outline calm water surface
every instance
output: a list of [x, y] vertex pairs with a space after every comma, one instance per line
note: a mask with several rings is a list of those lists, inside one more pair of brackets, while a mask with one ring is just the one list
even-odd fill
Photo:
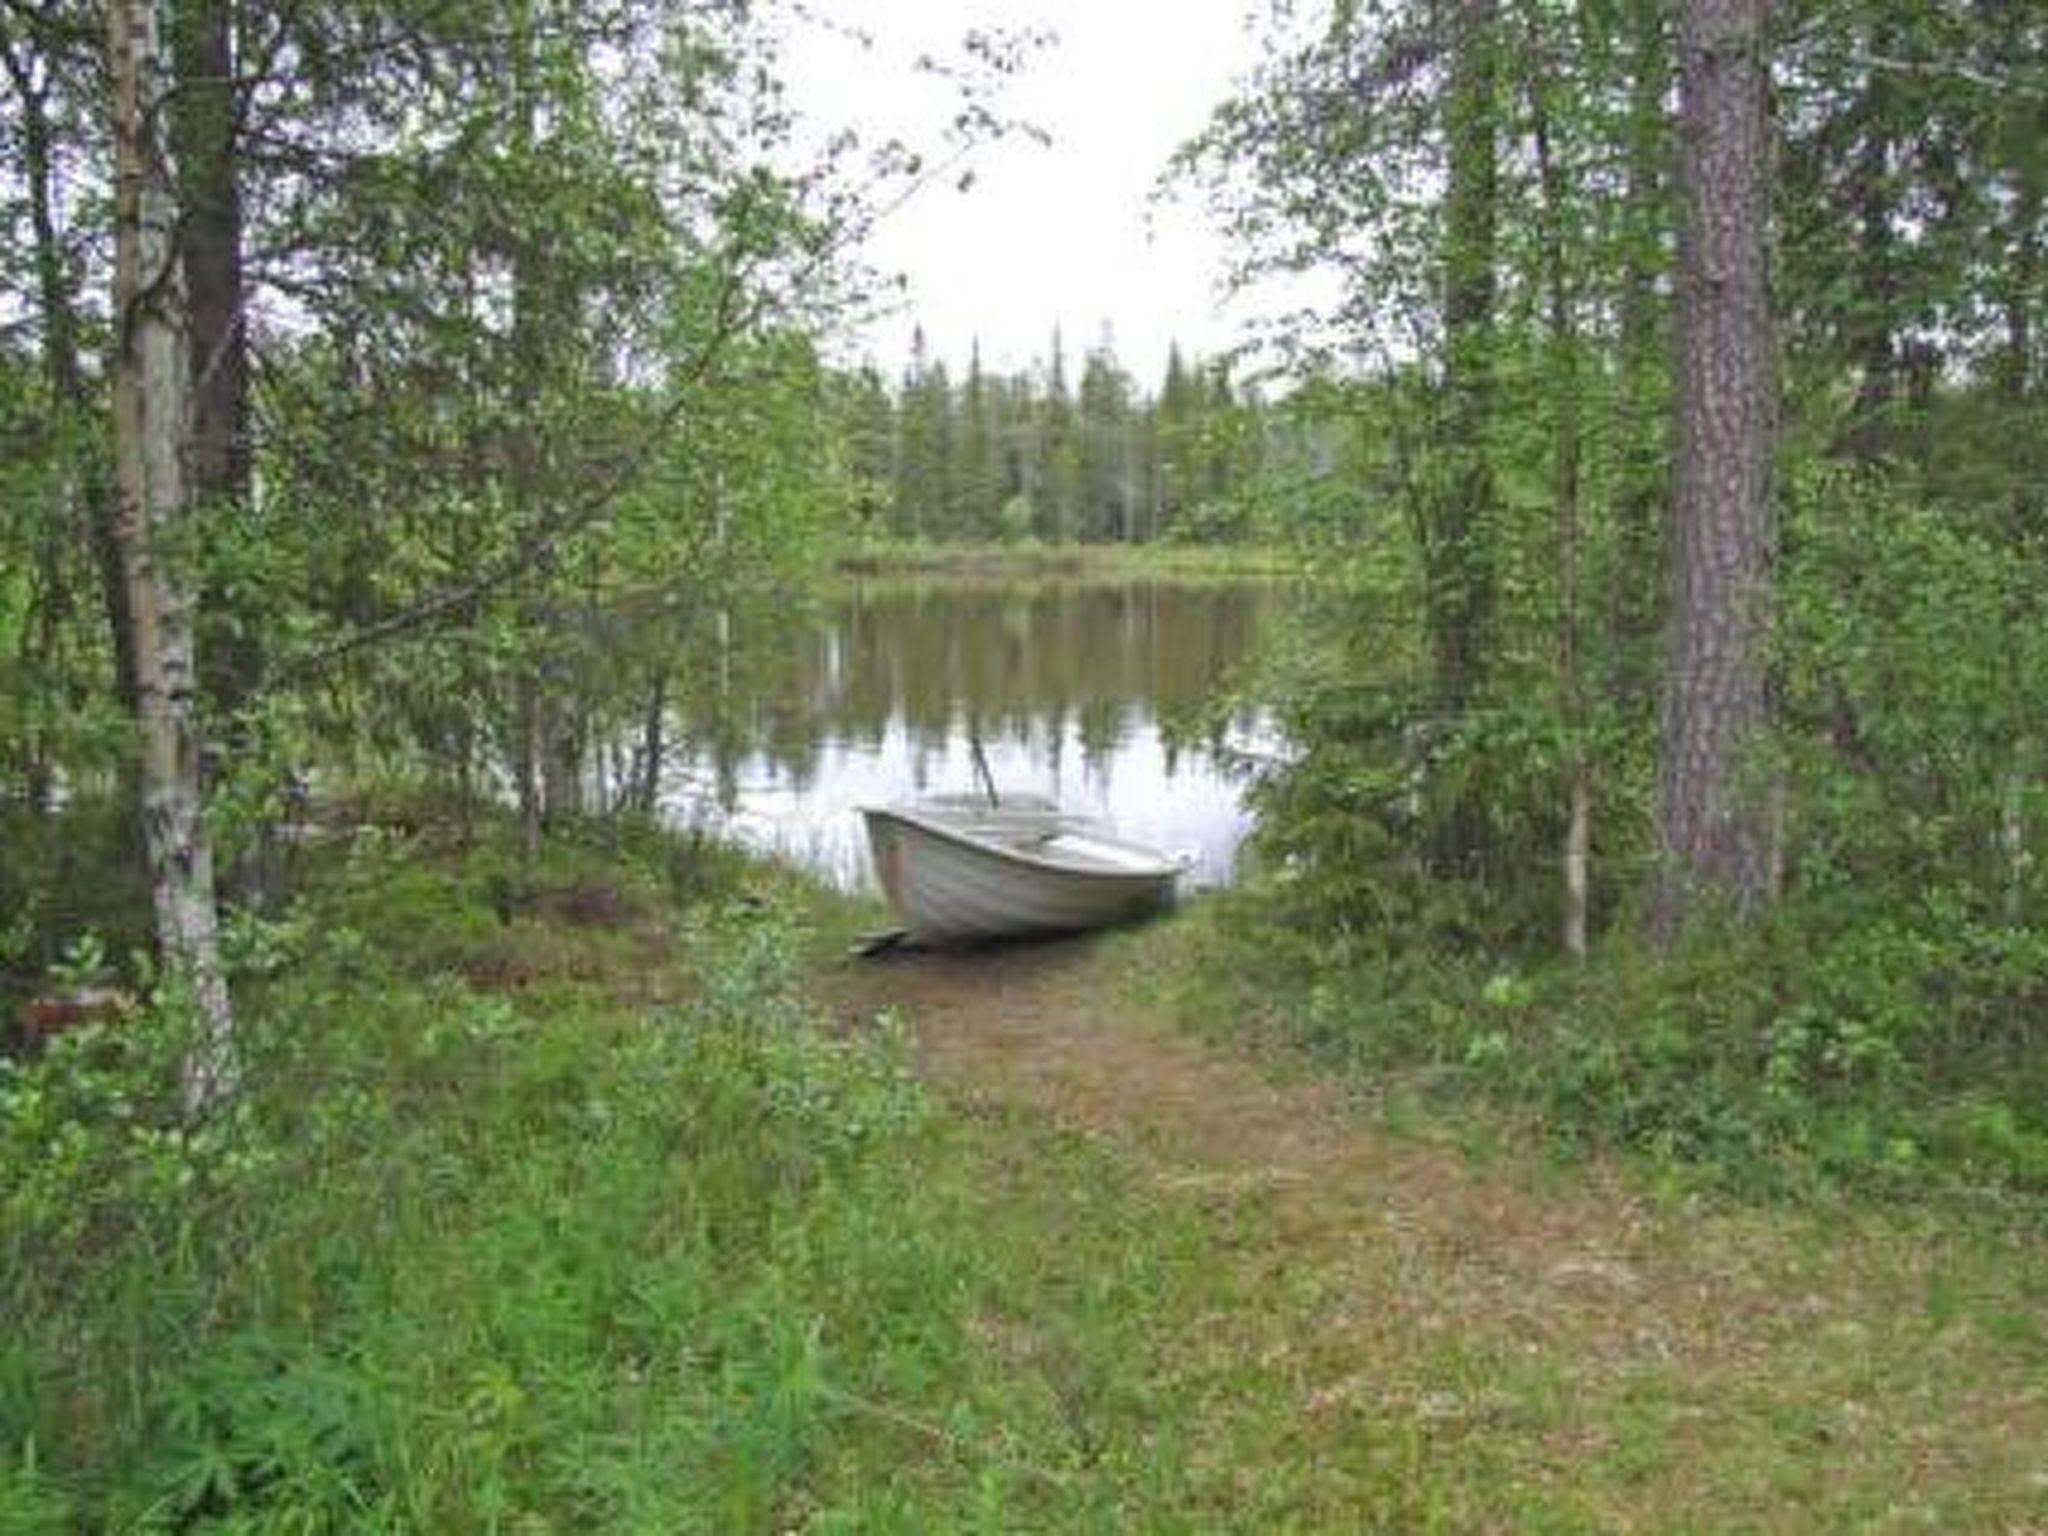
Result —
[[722, 824], [756, 846], [791, 856], [846, 887], [868, 881], [866, 848], [856, 808], [925, 793], [963, 793], [977, 788], [969, 741], [978, 732], [1000, 791], [1051, 795], [1067, 810], [1104, 818], [1135, 841], [1194, 856], [1196, 883], [1226, 882], [1250, 822], [1241, 803], [1242, 777], [1225, 766], [1233, 751], [1270, 748], [1274, 732], [1265, 711], [1244, 706], [1219, 719], [1215, 708], [1288, 596], [1275, 582], [999, 585], [982, 583], [855, 586], [819, 620], [790, 632], [780, 678], [743, 704], [745, 750], [720, 752], [699, 734], [681, 753], [668, 781], [666, 808], [673, 818]]

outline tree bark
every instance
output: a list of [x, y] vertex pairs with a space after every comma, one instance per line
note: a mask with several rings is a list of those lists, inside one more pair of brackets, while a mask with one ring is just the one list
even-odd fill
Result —
[[565, 825], [585, 812], [584, 779], [586, 733], [574, 692], [577, 683], [570, 672], [566, 688], [542, 691], [540, 712], [542, 805], [545, 823], [552, 828]]
[[535, 663], [526, 660], [517, 665], [515, 686], [514, 773], [523, 860], [529, 870], [538, 860], [542, 840], [541, 719], [540, 686]]
[[[187, 463], [189, 501], [210, 518], [247, 506], [252, 488], [243, 203], [241, 198], [235, 38], [236, 0], [179, 0], [169, 11], [176, 82], [170, 118], [180, 198], [179, 251], [185, 288], [192, 417]], [[235, 594], [217, 589], [201, 592], [201, 610], [213, 618], [202, 634], [200, 677], [203, 695], [219, 724], [225, 756], [251, 762], [249, 726], [241, 715], [263, 686], [263, 627]], [[261, 911], [282, 899], [277, 877], [283, 861], [274, 823], [264, 820], [222, 871], [222, 884], [232, 899]]]
[[[1445, 380], [1430, 453], [1436, 468], [1419, 501], [1424, 609], [1429, 649], [1431, 713], [1446, 732], [1456, 732], [1482, 689], [1490, 656], [1494, 596], [1494, 484], [1487, 439], [1493, 409], [1497, 295], [1499, 18], [1497, 0], [1456, 0], [1450, 9], [1449, 77], [1442, 107], [1446, 178], [1440, 279]], [[1486, 819], [1470, 794], [1460, 790], [1427, 830], [1425, 858], [1434, 875], [1454, 879], [1481, 874], [1492, 854]]]
[[1526, 88], [1542, 204], [1540, 234], [1547, 328], [1553, 356], [1550, 374], [1556, 393], [1556, 438], [1554, 469], [1556, 564], [1558, 585], [1557, 678], [1566, 798], [1566, 830], [1561, 849], [1563, 870], [1561, 937], [1567, 954], [1582, 961], [1588, 949], [1592, 766], [1588, 749], [1581, 630], [1582, 416], [1574, 285], [1566, 252], [1567, 174], [1557, 155], [1541, 60], [1527, 77]]
[[[76, 328], [56, 230], [53, 201], [53, 139], [48, 111], [48, 74], [38, 80], [35, 58], [6, 32], [0, 30], [0, 58], [19, 101], [22, 166], [28, 197], [43, 335], [43, 360], [49, 389], [51, 422], [60, 423], [82, 392], [77, 363]], [[47, 518], [37, 534], [30, 614], [24, 627], [20, 661], [24, 676], [47, 685], [52, 678], [61, 624], [69, 605], [64, 554], [68, 506], [75, 498], [69, 485], [59, 498], [66, 512]], [[53, 804], [55, 771], [46, 730], [32, 726], [23, 745], [25, 802], [38, 821], [47, 817]]]
[[1447, 416], [1442, 451], [1449, 462], [1428, 535], [1436, 704], [1447, 717], [1463, 713], [1480, 682], [1493, 599], [1489, 517], [1493, 487], [1484, 441], [1491, 410], [1493, 332], [1497, 293], [1496, 258], [1498, 179], [1497, 0], [1459, 0], [1445, 115], [1447, 166], [1443, 300]]
[[654, 671], [643, 710], [642, 738], [637, 761], [639, 772], [634, 792], [634, 808], [644, 815], [652, 817], [658, 808], [666, 748], [664, 732], [668, 698], [668, 670], [664, 667]]
[[1623, 200], [1626, 243], [1618, 304], [1621, 387], [1612, 431], [1619, 445], [1615, 500], [1616, 548], [1608, 590], [1609, 694], [1631, 717], [1648, 714], [1654, 704], [1658, 639], [1663, 625], [1670, 479], [1657, 414], [1669, 409], [1659, 401], [1668, 355], [1663, 349], [1657, 280], [1665, 259], [1660, 239], [1668, 196], [1666, 101], [1672, 71], [1666, 0], [1634, 0], [1628, 8], [1631, 73]]
[[1680, 14], [1680, 177], [1683, 209], [1676, 309], [1677, 340], [1674, 583], [1658, 820], [1662, 858], [1652, 931], [1664, 941], [1676, 934], [1704, 896], [1725, 898], [1742, 916], [1756, 912], [1769, 898], [1770, 839], [1765, 798], [1744, 776], [1766, 721], [1765, 646], [1772, 568], [1771, 469], [1774, 439], [1772, 325], [1768, 294], [1768, 133], [1765, 28], [1770, 0], [1687, 0]]
[[174, 26], [177, 90], [172, 117], [181, 200], [179, 234], [187, 297], [193, 413], [189, 461], [192, 499], [201, 504], [219, 498], [245, 499], [250, 486], [243, 210], [238, 176], [233, 3], [229, 0], [178, 0]]
[[[2000, 391], [2011, 411], [2010, 420], [2020, 429], [2029, 418], [2029, 404], [2035, 388], [2035, 315], [2040, 302], [2039, 287], [2041, 260], [2040, 226], [2044, 191], [2040, 165], [2030, 161], [2018, 170], [2013, 191], [2012, 239], [2004, 295], [2006, 337], [1997, 370]], [[2037, 482], [2023, 477], [2008, 495], [2008, 535], [2016, 544], [2025, 540], [2038, 525], [2041, 493]]]
[[[26, 41], [5, 35], [0, 57], [21, 107], [22, 172], [28, 197], [38, 304], [43, 330], [42, 359], [54, 414], [86, 413], [91, 407], [80, 359], [78, 314], [56, 211], [57, 137], [50, 113], [51, 82], [47, 70], [38, 78], [36, 53], [50, 60], [59, 46], [32, 23]], [[72, 491], [82, 512], [109, 625], [117, 697], [132, 714], [140, 710], [133, 654], [133, 630], [112, 506], [103, 479], [86, 465]]]
[[[1845, 326], [1848, 356], [1858, 373], [1857, 391], [1840, 448], [1849, 458], [1868, 464], [1881, 462], [1893, 448], [1893, 411], [1898, 390], [1897, 311], [1899, 302], [1892, 177], [1894, 94], [1890, 72], [1872, 67], [1855, 110], [1861, 126], [1849, 185], [1856, 223], [1855, 289]], [[1865, 50], [1874, 57], [1889, 57], [1893, 50], [1892, 30], [1879, 18], [1871, 22]]]
[[142, 821], [162, 956], [170, 973], [192, 989], [200, 1031], [187, 1057], [183, 1087], [188, 1112], [203, 1113], [230, 1091], [234, 1077], [232, 1013], [218, 954], [212, 849], [203, 817], [191, 581], [175, 537], [190, 508], [185, 466], [190, 419], [190, 385], [182, 315], [183, 291], [174, 234], [177, 210], [162, 134], [161, 63], [153, 0], [110, 0], [107, 10], [116, 180], [114, 302], [116, 329], [113, 385], [116, 476], [116, 525], [133, 631], [142, 739]]

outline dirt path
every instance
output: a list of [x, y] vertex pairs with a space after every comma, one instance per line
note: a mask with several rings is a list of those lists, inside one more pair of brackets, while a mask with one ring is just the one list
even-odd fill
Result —
[[1331, 1087], [1190, 1037], [1119, 986], [1131, 939], [849, 964], [833, 984], [849, 1007], [907, 1014], [926, 1074], [954, 1101], [1019, 1109], [1101, 1142], [1159, 1199], [1196, 1204], [1245, 1304], [1201, 1321], [1186, 1379], [1230, 1414], [1235, 1392], [1283, 1393], [1288, 1410], [1238, 1454], [1321, 1457], [1340, 1510], [1348, 1475], [1375, 1476], [1347, 1447], [1396, 1444], [1417, 1461], [1399, 1474], [1437, 1491], [1428, 1505], [1458, 1528], [1518, 1526], [1517, 1511], [1565, 1509], [1603, 1529], [1970, 1529], [2048, 1532], [2048, 1350], [2040, 1279], [1935, 1224], [1720, 1210], [1645, 1193], [1611, 1170], [1476, 1166], [1452, 1146], [1365, 1127]]

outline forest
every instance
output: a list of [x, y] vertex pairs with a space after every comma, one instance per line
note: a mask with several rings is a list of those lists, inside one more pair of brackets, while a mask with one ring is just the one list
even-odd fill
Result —
[[1343, 569], [1280, 685], [1298, 759], [1261, 786], [1264, 837], [1286, 868], [1281, 888], [1334, 977], [1305, 1027], [1343, 1054], [1412, 1060], [1537, 1099], [1585, 1130], [1731, 1164], [1855, 1168], [1913, 1186], [1939, 1167], [2035, 1177], [2044, 1164], [2040, 1051], [2043, 617], [2037, 601], [2044, 32], [2001, 7], [1649, 6], [1516, 7], [1479, 1], [1430, 11], [1338, 7], [1326, 31], [1273, 59], [1190, 154], [1256, 260], [1336, 264], [1353, 277], [1354, 306], [1328, 320], [1299, 403], [1349, 428], [1341, 498], [1299, 530]]
[[1228, 359], [1189, 361], [1173, 346], [1156, 392], [1146, 396], [1117, 361], [1112, 337], [1089, 349], [1076, 390], [1068, 381], [1064, 344], [1056, 332], [1045, 363], [1013, 378], [987, 377], [975, 346], [965, 378], [956, 386], [917, 330], [907, 370], [893, 393], [871, 366], [840, 381], [853, 534], [919, 540], [1232, 543], [1279, 534], [1260, 513], [1259, 487], [1285, 462], [1304, 459], [1319, 433], [1267, 407], [1257, 392], [1234, 384]]
[[[1246, 287], [1312, 274], [1338, 295], [1140, 381], [1102, 337], [1011, 374], [920, 330], [907, 358], [848, 361], [844, 337], [890, 290], [864, 251], [890, 212], [1029, 130], [1003, 92], [1036, 64], [1027, 38], [972, 31], [940, 72], [956, 102], [931, 143], [802, 134], [780, 52], [809, 9], [732, 0], [0, 0], [0, 1311], [0, 1530], [1900, 1528], [2031, 1528], [2040, 1496], [2041, 1232], [2048, 1205], [2048, 395], [2048, 14], [1995, 0], [1279, 0], [1246, 7], [1261, 57], [1162, 174], [1229, 236]], [[1301, 1340], [1225, 1359], [1264, 1295], [1230, 1265], [1259, 1218], [1072, 1125], [934, 1087], [914, 1019], [831, 968], [863, 902], [662, 815], [664, 774], [696, 731], [733, 759], [762, 725], [725, 705], [748, 642], [810, 610], [853, 554], [953, 546], [1193, 546], [1286, 568], [1288, 618], [1210, 713], [1271, 709], [1282, 745], [1236, 762], [1255, 827], [1233, 886], [1082, 961], [1240, 1051], [1281, 1050], [1378, 1112], [1665, 1210], [1675, 1232], [1720, 1220], [1792, 1289], [1826, 1243], [1781, 1233], [1854, 1227], [1872, 1308], [1914, 1317], [1857, 1377], [1846, 1332], [1752, 1381], [1605, 1376], [1572, 1407], [1579, 1367], [1382, 1337], [1421, 1408], [1309, 1383]], [[1739, 1474], [1792, 1502], [1722, 1510], [1715, 1489]], [[1436, 1412], [1496, 1377], [1521, 1406]], [[1950, 1459], [1904, 1451], [1926, 1414]], [[1832, 1482], [1812, 1458], [1862, 1446]]]

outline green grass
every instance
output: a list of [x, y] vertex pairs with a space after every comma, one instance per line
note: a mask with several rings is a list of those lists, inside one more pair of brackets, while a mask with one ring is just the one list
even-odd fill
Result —
[[[1388, 1119], [1459, 1125], [1471, 1150], [1501, 1136], [1538, 1139], [1551, 1156], [1627, 1155], [1652, 1178], [1769, 1201], [1874, 1200], [1969, 1210], [2048, 1231], [2048, 1051], [2016, 1027], [2024, 1008], [2001, 998], [2006, 1028], [1974, 1053], [1946, 1042], [1969, 1031], [1922, 997], [1918, 972], [1902, 983], [1823, 951], [1795, 913], [1751, 931], [1704, 930], [1667, 955], [1618, 934], [1579, 965], [1558, 958], [1528, 965], [1366, 928], [1339, 931], [1290, 922], [1271, 892], [1252, 885], [1219, 897], [1191, 939], [1179, 995], [1189, 1019], [1227, 1039], [1283, 1041], [1356, 1089]], [[1905, 1020], [1895, 1040], [1861, 1026], [1870, 1014]], [[1953, 998], [1963, 998], [1966, 979], [1940, 973]], [[1859, 1057], [1844, 1046], [1858, 1038], [1877, 1042]]]
[[[1199, 1078], [1122, 1085], [1146, 1125], [1034, 1101], [1028, 1080], [929, 1089], [893, 1022], [818, 1011], [811, 974], [862, 913], [716, 847], [616, 831], [554, 844], [531, 870], [493, 836], [464, 854], [393, 832], [333, 853], [288, 921], [238, 933], [247, 1074], [237, 1110], [197, 1133], [179, 1130], [167, 1102], [178, 1050], [176, 1012], [68, 1040], [32, 1068], [0, 1070], [0, 1531], [1126, 1531], [2027, 1529], [2047, 1512], [2039, 1245], [1935, 1217], [1715, 1208], [1512, 1156], [1480, 1169], [1421, 1136], [1384, 1138], [1299, 1106], [1221, 1146]], [[1133, 1028], [1125, 977], [1185, 978], [1199, 921], [1108, 940], [1071, 982], [1111, 1030]], [[1316, 1179], [1264, 1177], [1305, 1127], [1328, 1160]]]
[[1194, 1263], [1188, 1222], [1139, 1211], [1107, 1159], [1041, 1126], [968, 1120], [936, 1111], [883, 1023], [840, 1036], [820, 1028], [795, 988], [803, 943], [775, 874], [732, 866], [708, 876], [676, 849], [560, 846], [529, 871], [498, 845], [455, 856], [371, 839], [337, 862], [289, 922], [241, 937], [245, 1086], [235, 1111], [199, 1132], [180, 1129], [168, 1101], [179, 1031], [168, 1009], [121, 1031], [74, 1035], [34, 1067], [0, 1074], [0, 1260], [11, 1324], [0, 1342], [0, 1530], [663, 1530], [1122, 1529], [1135, 1492], [1171, 1476], [1170, 1453], [1125, 1466], [1131, 1423], [1155, 1417], [1139, 1366], [1154, 1305]]

